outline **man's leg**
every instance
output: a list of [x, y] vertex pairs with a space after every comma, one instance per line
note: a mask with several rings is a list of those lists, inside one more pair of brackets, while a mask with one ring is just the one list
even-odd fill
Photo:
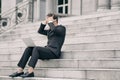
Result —
[[24, 78], [27, 77], [34, 77], [34, 69], [39, 58], [40, 59], [53, 59], [57, 57], [48, 49], [44, 47], [34, 47], [32, 53], [31, 58], [28, 64], [29, 65], [28, 72], [20, 76]]
[[49, 48], [41, 47], [34, 47], [31, 57], [31, 58], [28, 64], [30, 67], [35, 68], [36, 62], [37, 64], [38, 59], [53, 59], [58, 58], [52, 53], [53, 52], [48, 49]]
[[19, 67], [17, 72], [14, 73], [8, 76], [12, 77], [16, 77], [20, 76], [24, 74], [23, 70], [28, 60], [32, 53], [33, 48], [31, 47], [27, 47], [29, 48], [26, 48], [18, 64], [18, 68]]
[[23, 69], [24, 69], [27, 62], [32, 53], [33, 49], [33, 47], [27, 47], [24, 52], [18, 64], [18, 67], [22, 68]]

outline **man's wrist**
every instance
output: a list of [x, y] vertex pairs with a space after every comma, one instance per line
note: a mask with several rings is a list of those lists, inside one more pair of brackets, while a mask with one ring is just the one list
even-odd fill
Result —
[[48, 21], [48, 23], [53, 23], [53, 21]]

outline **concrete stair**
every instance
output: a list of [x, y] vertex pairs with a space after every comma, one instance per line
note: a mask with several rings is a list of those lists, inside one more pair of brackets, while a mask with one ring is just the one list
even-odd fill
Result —
[[88, 79], [66, 79], [54, 78], [38, 78], [40, 77], [32, 78], [26, 78], [24, 79], [20, 77], [15, 78], [11, 78], [7, 76], [0, 76], [0, 80], [90, 80]]
[[[92, 68], [119, 68], [119, 66], [120, 58], [104, 58], [102, 59], [62, 59], [58, 60], [60, 59], [45, 60], [40, 60], [37, 65], [36, 67], [45, 68], [85, 68], [83, 69]], [[1, 61], [2, 64], [0, 65], [3, 67], [15, 67], [18, 61], [19, 60], [13, 60], [15, 61], [10, 60], [12, 61]]]
[[[57, 68], [59, 69], [53, 68], [54, 69], [46, 68], [40, 68], [38, 69], [37, 67], [35, 71], [38, 76], [39, 74], [39, 78], [42, 77], [42, 78], [46, 78], [46, 77], [54, 79], [58, 78], [59, 79], [64, 79], [62, 80], [67, 79], [65, 80], [70, 79], [71, 79], [75, 80], [73, 79], [77, 80], [75, 79], [80, 80], [112, 80], [116, 79], [114, 80], [119, 80], [120, 78], [119, 74], [120, 76], [120, 69], [77, 69], [73, 68], [75, 69], [71, 68], [70, 69], [66, 68], [68, 69], [64, 68]], [[10, 72], [6, 74], [8, 74], [11, 72], [9, 71], [12, 71], [12, 67], [11, 69], [7, 69], [3, 71], [8, 71]]]
[[[120, 11], [116, 11], [118, 12], [112, 12], [89, 15], [64, 18], [60, 19], [60, 23], [62, 23], [66, 26], [67, 32], [65, 43], [62, 49], [62, 55], [60, 59], [44, 60], [39, 60], [37, 65], [35, 69], [35, 73], [36, 77], [34, 78], [26, 79], [22, 79], [23, 80], [118, 80], [120, 79], [119, 75], [120, 75], [120, 27]], [[8, 77], [5, 76], [7, 76], [13, 72], [16, 71], [16, 66], [26, 46], [21, 39], [27, 37], [31, 37], [37, 45], [41, 46], [45, 46], [46, 44], [46, 37], [38, 34], [39, 33], [36, 33], [39, 27], [40, 22], [35, 22], [37, 23], [31, 23], [22, 25], [18, 25], [11, 31], [9, 31], [5, 33], [0, 36], [0, 64], [1, 62], [0, 69], [0, 80], [21, 80], [21, 79], [21, 78], [17, 78], [13, 79]]]
[[[102, 50], [94, 51], [96, 50], [92, 51], [94, 50], [89, 51], [85, 50], [87, 51], [79, 51], [75, 50], [77, 51], [66, 51], [62, 52], [61, 60], [62, 59], [92, 59], [107, 58], [120, 58], [120, 53], [119, 55], [120, 51], [120, 50]], [[5, 51], [7, 52], [4, 51], [1, 51], [0, 57], [1, 61], [13, 60], [17, 60], [22, 56], [21, 52], [22, 54], [22, 51], [17, 50], [15, 51], [11, 54], [11, 52], [7, 51], [9, 52]]]

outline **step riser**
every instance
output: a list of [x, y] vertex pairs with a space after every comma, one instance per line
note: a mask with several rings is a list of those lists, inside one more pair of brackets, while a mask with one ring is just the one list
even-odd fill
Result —
[[[7, 78], [0, 78], [0, 80], [15, 80], [11, 78], [9, 78], [5, 79]], [[16, 80], [17, 80], [17, 79], [16, 78]]]
[[[72, 38], [76, 37], [74, 38], [78, 37], [76, 38], [83, 36], [87, 36], [87, 37], [91, 36], [102, 35], [109, 35], [113, 34], [116, 35], [114, 34], [119, 35], [120, 34], [120, 30], [119, 29], [117, 30], [113, 30], [115, 31], [111, 30], [106, 31], [96, 32], [82, 33], [83, 32], [77, 33], [71, 33], [66, 35], [69, 37], [74, 37]], [[19, 38], [21, 37], [25, 37], [29, 36], [24, 34], [23, 35], [19, 36], [21, 35], [8, 35], [10, 34], [6, 35], [7, 37], [4, 36], [0, 37], [0, 41], [2, 41], [6, 42], [4, 41], [9, 42], [15, 40], [21, 39]], [[44, 36], [42, 36], [36, 33], [30, 33], [32, 34], [28, 34], [33, 38], [38, 38], [44, 40], [47, 38]]]
[[[106, 42], [92, 43], [79, 43], [78, 41], [72, 40], [76, 43], [73, 43], [71, 40], [68, 44], [64, 44], [62, 48], [62, 51], [64, 51], [68, 50], [66, 51], [70, 50], [68, 51], [73, 50], [81, 50], [79, 51], [84, 50], [119, 50], [120, 48], [119, 44], [120, 46], [120, 41]], [[3, 51], [2, 49], [7, 50], [4, 52], [11, 52], [10, 49], [14, 49], [17, 48], [15, 49], [19, 48], [17, 49], [23, 48], [24, 50], [27, 46], [22, 42], [17, 42], [19, 43], [14, 44], [16, 43], [11, 43], [5, 46], [0, 45], [2, 46], [0, 46], [0, 50]], [[43, 48], [46, 44], [46, 42], [42, 43], [41, 43], [39, 41], [34, 43], [38, 43], [37, 46], [42, 46]], [[10, 48], [8, 47], [11, 46]]]
[[[62, 50], [64, 51], [68, 50], [66, 51], [71, 50], [119, 50], [120, 48], [119, 44], [120, 46], [120, 42], [106, 42], [92, 43], [79, 43], [77, 42], [79, 41], [75, 41], [78, 43], [75, 43], [69, 44], [71, 43], [67, 44], [64, 44]], [[6, 49], [10, 48], [8, 47], [9, 46], [11, 46], [11, 48], [24, 48], [27, 46], [23, 43], [20, 43], [20, 42], [16, 44], [14, 43], [7, 44], [9, 45], [7, 47], [6, 45]], [[36, 45], [40, 46], [38, 45], [42, 46], [45, 46], [46, 44], [46, 42], [42, 43], [38, 42], [35, 43], [39, 43]], [[4, 48], [5, 48], [5, 47], [2, 47], [1, 45], [1, 49]]]
[[[75, 37], [71, 38], [73, 37], [67, 38], [66, 37], [65, 44], [73, 44], [74, 41], [74, 44], [79, 43], [94, 43], [107, 42], [111, 42], [118, 41], [119, 43], [120, 39], [120, 35], [109, 35], [107, 36], [98, 36], [88, 37], [90, 36], [85, 37], [73, 38]], [[111, 40], [111, 38], [112, 38], [112, 39]]]
[[87, 75], [89, 79], [100, 80], [119, 80], [120, 78], [119, 74], [120, 76], [120, 72], [118, 71], [87, 71]]
[[[83, 68], [85, 69], [90, 68], [94, 68], [92, 69], [97, 68], [120, 68], [120, 60], [45, 60], [43, 61], [39, 60], [36, 66], [37, 69], [37, 67], [40, 68]], [[10, 67], [16, 67], [18, 62], [18, 61], [13, 62], [13, 61], [9, 62], [1, 62], [1, 65], [0, 66], [3, 67], [5, 66]]]
[[[80, 28], [84, 26], [85, 28], [88, 27], [98, 27], [99, 26], [111, 24], [111, 25], [114, 24], [118, 24], [118, 22], [120, 18], [116, 19], [111, 20], [113, 19], [109, 20], [97, 21], [97, 20], [94, 22], [87, 22], [87, 20], [84, 24], [82, 21], [76, 22], [76, 23]], [[33, 25], [31, 26], [30, 24], [31, 28], [28, 27], [28, 25], [24, 27], [21, 27], [17, 28], [17, 31], [23, 31], [20, 29], [24, 28], [24, 30], [28, 31], [32, 29], [33, 30], [38, 30], [38, 28], [40, 25], [39, 24], [35, 26]], [[72, 24], [73, 25], [69, 24], [65, 26], [69, 29], [70, 27], [70, 29], [74, 29], [75, 28], [76, 30], [77, 26], [76, 28], [75, 23], [74, 25]], [[62, 24], [64, 24], [63, 22]], [[74, 22], [74, 21], [73, 20], [73, 22]], [[101, 23], [102, 23], [102, 24], [101, 25]], [[23, 24], [23, 26], [24, 26], [24, 25]], [[86, 27], [86, 25], [87, 25], [87, 26]], [[37, 28], [37, 26], [38, 26], [38, 27]], [[74, 27], [73, 28], [73, 26], [74, 26]]]
[[[107, 35], [95, 36], [78, 36], [82, 34], [76, 34], [76, 37], [75, 35], [71, 36], [66, 36], [66, 43], [64, 44], [68, 44], [67, 41], [70, 40], [72, 41], [70, 42], [75, 41], [79, 41], [79, 43], [84, 43], [84, 41], [88, 42], [86, 41], [91, 42], [104, 42], [115, 41], [119, 41], [120, 39], [119, 40], [120, 34], [119, 34], [109, 35], [111, 34]], [[46, 40], [47, 40], [45, 36], [43, 37], [41, 37], [34, 35], [30, 37], [35, 41], [36, 42], [37, 41], [42, 42], [46, 42]], [[4, 39], [4, 41], [8, 41], [7, 40], [10, 41], [8, 43], [12, 42], [11, 41], [11, 40], [15, 42], [19, 41], [19, 42], [23, 40], [18, 39], [21, 37], [17, 36], [19, 37], [17, 38], [14, 36], [14, 39], [12, 39], [10, 36], [10, 39], [8, 35], [8, 37], [5, 38], [9, 38], [6, 40], [4, 37], [3, 39]], [[3, 43], [6, 44], [5, 42], [4, 42], [2, 42], [3, 40], [2, 41], [1, 39], [1, 45]], [[30, 36], [25, 35], [27, 36], [24, 35], [23, 37], [28, 37]], [[109, 32], [107, 33], [111, 33], [113, 32]], [[119, 33], [120, 33], [120, 31], [118, 31]], [[13, 40], [15, 39], [16, 39], [18, 40]], [[115, 31], [114, 33], [116, 33]], [[84, 35], [83, 33], [82, 35]], [[104, 33], [104, 32], [103, 31], [103, 33]], [[92, 35], [92, 34], [91, 33], [91, 35]], [[112, 38], [112, 39], [111, 40], [111, 38]]]
[[[116, 51], [112, 50], [114, 51], [75, 51], [69, 52], [71, 51], [67, 52], [62, 52], [61, 58], [59, 59], [91, 59], [106, 58], [116, 58], [120, 57], [120, 53], [119, 55], [120, 51]], [[13, 60], [11, 61], [16, 60], [18, 61], [21, 57], [23, 53], [23, 51], [17, 52], [18, 51], [14, 52], [15, 51], [12, 52], [11, 50], [11, 53], [7, 52], [3, 54], [0, 54], [0, 61], [6, 61]]]
[[[49, 69], [51, 70], [45, 69], [38, 69], [40, 70], [35, 70], [35, 76], [44, 77], [48, 78], [46, 77], [54, 78], [70, 78], [74, 79], [78, 78], [76, 79], [85, 78], [85, 71], [70, 71], [72, 70], [68, 71], [61, 70], [57, 71], [59, 70], [55, 70]], [[12, 71], [13, 70], [1, 70], [2, 73], [0, 75], [3, 76], [7, 76], [15, 71], [16, 70]], [[5, 71], [8, 72], [9, 71], [9, 73], [5, 73]]]
[[[12, 40], [13, 39], [13, 36], [14, 36], [15, 39], [17, 38], [19, 39], [19, 37], [25, 36], [26, 31], [28, 33], [34, 34], [37, 35], [37, 33], [36, 33], [37, 31], [35, 32], [35, 31], [33, 32], [32, 30], [34, 29], [28, 30], [27, 31], [23, 29], [22, 31], [19, 31], [24, 33], [19, 33], [19, 34], [16, 34], [16, 33], [18, 33], [17, 31], [16, 32], [12, 32], [8, 34], [11, 34], [9, 36], [6, 37], [6, 36], [3, 36], [3, 37], [2, 36], [0, 40]], [[79, 32], [91, 32], [91, 31], [94, 32], [94, 31], [104, 31], [104, 30], [111, 30], [111, 26], [106, 27], [106, 26], [101, 28], [101, 27], [100, 28], [98, 27], [98, 29], [93, 27], [93, 28], [88, 28], [87, 29], [86, 28], [85, 29], [83, 28], [83, 29], [79, 29], [77, 28], [75, 30], [68, 30], [68, 33], [71, 33], [71, 32], [73, 33], [76, 32], [77, 35]], [[114, 27], [112, 29], [115, 28], [115, 29], [119, 29], [119, 25], [117, 25]], [[15, 36], [17, 37], [15, 38]], [[117, 27], [116, 26], [117, 26]], [[29, 32], [28, 32], [29, 31]], [[30, 31], [31, 31], [31, 32]], [[14, 35], [13, 35], [14, 34]], [[15, 34], [16, 34], [16, 35]], [[13, 36], [12, 36], [13, 35]], [[12, 36], [12, 37], [11, 37]]]
[[111, 43], [107, 42], [109, 43], [95, 43], [91, 44], [93, 43], [88, 44], [90, 43], [86, 44], [88, 43], [84, 44], [72, 44], [68, 45], [70, 44], [67, 45], [67, 44], [63, 46], [62, 50], [64, 51], [64, 50], [68, 51], [69, 50], [120, 50], [120, 43], [118, 42], [109, 42]]
[[18, 78], [11, 78], [6, 76], [4, 77], [0, 77], [0, 80], [90, 80], [88, 79], [68, 79], [56, 78], [36, 78], [38, 77], [32, 78], [24, 78], [24, 79], [20, 77]]
[[[74, 41], [74, 44], [87, 43], [85, 44], [90, 43], [100, 43], [105, 42], [103, 43], [107, 42], [105, 43], [110, 42], [111, 42], [111, 43], [116, 41], [119, 42], [120, 42], [120, 40], [119, 36], [109, 36], [108, 37], [106, 36], [101, 38], [99, 37], [100, 38], [96, 37], [88, 37], [74, 38], [70, 39], [72, 38], [68, 38], [66, 39], [64, 44], [73, 44]], [[18, 47], [25, 47], [26, 46], [23, 41], [13, 41], [15, 42], [8, 43], [8, 44], [4, 42], [1, 42], [0, 48], [4, 48], [10, 46], [12, 44], [11, 48], [12, 47], [15, 47], [13, 48]], [[36, 45], [42, 46], [46, 45], [47, 40], [41, 40], [41, 42], [39, 38], [36, 40], [33, 41], [37, 44]], [[111, 41], [111, 37], [113, 38]], [[2, 44], [3, 44], [3, 45], [2, 46]]]
[[[116, 54], [120, 52], [118, 51], [92, 51], [94, 52], [90, 51], [86, 52], [88, 51], [84, 52], [81, 51], [80, 53], [80, 51], [76, 52], [72, 51], [74, 52], [64, 53], [61, 58], [64, 59], [94, 59], [103, 58], [107, 58], [118, 57], [120, 57]], [[116, 55], [117, 55], [117, 56], [116, 57]]]
[[[34, 36], [42, 36], [40, 34], [37, 34], [37, 31], [36, 32], [32, 32], [32, 31], [31, 32], [27, 32], [26, 31], [24, 32], [24, 30], [20, 31], [24, 33], [19, 33], [18, 35], [17, 32], [14, 32], [14, 34], [10, 34], [9, 32], [8, 35], [0, 37], [0, 40], [2, 40], [3, 41], [3, 38], [4, 40], [19, 39], [20, 37], [27, 36], [26, 33], [29, 33], [29, 35], [31, 35], [31, 37], [34, 37]], [[67, 31], [67, 35], [71, 34], [71, 33], [74, 33], [74, 34], [79, 34], [83, 32], [84, 33], [84, 32], [96, 32], [97, 33], [98, 31], [109, 31], [109, 30], [113, 30], [113, 29], [111, 29], [111, 26], [109, 26], [107, 27], [105, 26], [105, 27], [101, 27], [98, 30], [96, 28], [89, 28], [84, 30], [84, 28], [83, 29], [78, 29], [77, 27], [76, 29], [73, 30], [69, 30]], [[118, 26], [118, 28], [117, 27], [114, 27], [115, 28], [115, 30], [119, 30], [120, 27], [119, 27], [120, 25], [115, 25]], [[107, 28], [108, 28], [108, 29]], [[109, 28], [110, 28], [110, 29]], [[68, 34], [69, 33], [69, 34]]]
[[[84, 37], [80, 36], [82, 37], [75, 36], [77, 37], [70, 36], [72, 37], [68, 36], [68, 38], [66, 35], [65, 44], [72, 44], [73, 42], [76, 43], [92, 43], [103, 42], [107, 42], [120, 41], [120, 34], [115, 34], [117, 35], [108, 35], [94, 36], [82, 36]], [[36, 44], [37, 42], [42, 45], [42, 44], [46, 44], [47, 40], [47, 38], [43, 37], [42, 37], [35, 36], [31, 38], [33, 39]], [[7, 47], [10, 43], [11, 42], [5, 43], [7, 42], [0, 42], [1, 44], [0, 48], [1, 47]], [[13, 44], [17, 43], [21, 43], [21, 45], [25, 45], [24, 44], [22, 40], [17, 40], [13, 42], [15, 43]]]
[[[73, 70], [74, 71], [70, 70], [71, 71], [67, 70], [69, 71], [64, 70], [60, 70], [48, 69], [38, 69], [40, 70], [35, 70], [35, 76], [45, 77], [56, 78], [65, 78], [63, 79], [67, 78], [80, 79], [81, 80], [81, 78], [87, 78], [91, 80], [119, 80], [120, 79], [120, 75], [119, 77], [120, 74], [120, 71], [114, 70], [75, 70], [77, 71]], [[2, 74], [0, 75], [5, 75], [3, 74], [9, 75], [10, 73], [7, 73], [7, 74], [2, 71], [1, 70]], [[11, 71], [12, 74], [13, 71]], [[8, 69], [7, 71], [9, 71]]]

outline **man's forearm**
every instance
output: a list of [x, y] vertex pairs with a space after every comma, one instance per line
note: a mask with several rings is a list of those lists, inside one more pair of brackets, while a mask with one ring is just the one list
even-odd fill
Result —
[[46, 25], [41, 23], [40, 27], [38, 31], [38, 33], [43, 33], [44, 29]]
[[51, 22], [49, 23], [48, 24], [51, 30], [53, 30], [55, 27], [55, 25]]

